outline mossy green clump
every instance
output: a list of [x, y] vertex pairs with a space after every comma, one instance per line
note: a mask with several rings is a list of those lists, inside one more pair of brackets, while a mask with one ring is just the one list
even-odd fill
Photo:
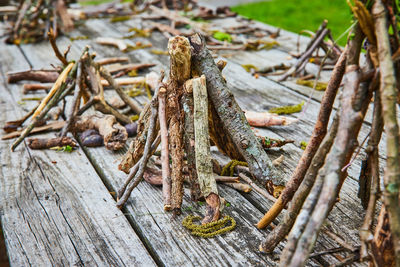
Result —
[[[312, 88], [314, 88], [314, 85], [315, 81], [313, 80], [305, 80], [299, 79], [296, 81], [296, 85], [297, 84], [305, 86]], [[315, 89], [318, 91], [325, 91], [326, 89], [328, 84], [325, 82], [317, 82]]]
[[136, 50], [146, 48], [152, 47], [152, 43], [144, 44], [140, 42], [136, 42], [136, 44], [134, 45], [128, 45], [127, 49], [124, 51], [122, 52], [127, 52]]
[[137, 121], [139, 119], [139, 115], [135, 114], [137, 115], [133, 115], [129, 118], [133, 121]]
[[258, 68], [255, 66], [251, 64], [243, 64], [241, 65], [247, 72], [251, 72], [252, 69], [256, 71], [258, 71]]
[[168, 51], [161, 50], [157, 49], [154, 49], [150, 50], [151, 53], [157, 55], [169, 55]]
[[224, 176], [233, 176], [234, 172], [234, 168], [239, 165], [242, 166], [248, 166], [247, 162], [244, 162], [236, 160], [231, 160], [229, 163], [224, 166], [221, 172], [221, 175]]
[[303, 104], [304, 106], [304, 102], [303, 100], [300, 104], [294, 105], [285, 106], [273, 108], [268, 111], [270, 113], [274, 113], [279, 115], [282, 114], [290, 114], [300, 112], [302, 109]]
[[127, 96], [134, 97], [144, 94], [143, 93], [141, 89], [133, 88], [125, 92], [129, 95]]
[[77, 36], [75, 37], [70, 37], [70, 41], [82, 40], [86, 40], [90, 38], [87, 36]]
[[223, 41], [232, 42], [232, 38], [230, 34], [224, 32], [216, 31], [213, 34], [213, 38], [218, 39], [216, 40]]
[[110, 20], [111, 23], [121, 22], [126, 21], [131, 19], [131, 16], [115, 16], [117, 17], [112, 17]]
[[307, 142], [303, 141], [301, 141], [300, 144], [300, 148], [303, 150], [305, 150], [308, 144]]
[[140, 29], [135, 27], [128, 29], [128, 33], [129, 32], [134, 34], [129, 35], [128, 38], [139, 37], [146, 37], [146, 38], [151, 36], [151, 30], [149, 29]]
[[130, 71], [129, 70], [128, 75], [130, 77], [136, 77], [138, 74], [136, 69], [134, 69]]
[[[224, 218], [217, 221], [201, 225], [194, 224], [193, 221], [202, 219], [200, 218], [202, 217], [192, 215], [188, 215], [182, 222], [182, 225], [186, 228], [190, 230], [192, 235], [207, 238], [213, 237], [233, 230], [236, 226], [236, 222], [233, 218], [229, 216], [225, 216]], [[231, 222], [231, 225], [224, 227], [227, 223]]]
[[66, 152], [70, 153], [75, 149], [69, 145], [65, 145], [67, 146], [60, 146], [62, 147], [58, 146], [53, 147], [49, 148], [52, 150], [56, 150], [58, 152]]

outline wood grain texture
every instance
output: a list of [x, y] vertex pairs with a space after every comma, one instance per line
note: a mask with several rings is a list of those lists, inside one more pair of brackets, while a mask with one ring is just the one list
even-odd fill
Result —
[[[71, 153], [62, 153], [54, 151], [34, 151], [22, 146], [13, 153], [10, 152], [11, 141], [0, 141], [0, 159], [2, 164], [0, 170], [0, 202], [1, 220], [10, 262], [13, 266], [86, 265], [115, 266], [131, 265], [152, 266], [156, 264], [120, 210], [115, 207], [113, 199], [81, 150]], [[14, 85], [10, 86], [5, 83], [4, 72], [20, 68], [30, 68], [20, 52], [15, 46], [5, 46], [0, 56], [2, 62], [0, 79], [2, 86], [0, 86], [0, 123], [3, 124], [6, 120], [19, 118], [25, 112], [17, 102], [22, 96], [22, 86]], [[27, 103], [25, 108], [30, 108], [35, 105]]]

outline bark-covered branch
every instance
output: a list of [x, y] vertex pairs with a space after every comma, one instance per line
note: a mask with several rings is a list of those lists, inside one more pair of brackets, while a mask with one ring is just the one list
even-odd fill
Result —
[[204, 39], [198, 33], [189, 38], [190, 40], [193, 52], [192, 57], [192, 67], [200, 74], [204, 74], [206, 78], [208, 94], [221, 120], [223, 128], [229, 135], [235, 144], [238, 150], [249, 165], [249, 167], [252, 173], [260, 183], [264, 184], [270, 179], [275, 184], [283, 184], [282, 174], [278, 172], [257, 140], [247, 121], [243, 112], [235, 100], [233, 95], [227, 87], [226, 83], [206, 46]]
[[380, 79], [380, 89], [382, 96], [383, 117], [387, 139], [386, 148], [387, 146], [387, 158], [386, 169], [384, 179], [385, 188], [384, 193], [384, 201], [389, 214], [390, 226], [392, 232], [394, 245], [394, 249], [396, 256], [396, 265], [400, 267], [400, 210], [399, 199], [400, 177], [400, 153], [399, 149], [400, 145], [399, 128], [397, 121], [396, 97], [397, 99], [396, 79], [394, 75], [393, 61], [391, 59], [390, 45], [388, 35], [386, 12], [383, 4], [381, 0], [376, 0], [373, 6], [373, 16], [375, 20], [375, 26], [377, 41], [379, 65], [381, 74]]

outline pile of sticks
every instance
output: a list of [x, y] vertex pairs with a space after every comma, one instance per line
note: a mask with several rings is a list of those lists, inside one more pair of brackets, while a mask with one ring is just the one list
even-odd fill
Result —
[[[67, 61], [67, 53], [61, 54], [55, 43], [52, 33], [48, 33], [55, 53], [62, 65], [54, 70], [45, 71], [41, 70], [34, 70], [12, 73], [8, 73], [9, 83], [24, 80], [31, 80], [45, 82], [36, 84], [25, 84], [24, 91], [29, 92], [44, 89], [48, 91], [47, 95], [43, 98], [39, 104], [21, 119], [7, 122], [3, 129], [9, 133], [1, 139], [17, 138], [10, 149], [15, 150], [20, 143], [31, 133], [49, 130], [61, 130], [58, 138], [29, 140], [28, 145], [34, 149], [41, 149], [67, 145], [76, 146], [76, 142], [67, 136], [68, 131], [73, 134], [82, 133], [81, 139], [84, 146], [100, 146], [105, 145], [107, 149], [115, 151], [124, 147], [128, 136], [133, 136], [136, 132], [136, 123], [132, 122], [129, 114], [139, 114], [142, 110], [141, 105], [127, 95], [126, 90], [120, 85], [140, 85], [147, 84], [150, 88], [154, 88], [154, 73], [150, 73], [145, 77], [121, 78], [113, 78], [130, 71], [153, 66], [155, 64], [129, 64], [119, 65], [109, 69], [106, 65], [111, 63], [126, 62], [129, 58], [112, 58], [95, 61], [95, 53], [90, 53], [89, 47], [85, 47], [80, 57], [76, 62]], [[117, 103], [105, 100], [104, 91], [105, 86], [112, 88], [119, 96]], [[56, 121], [49, 122], [52, 117], [47, 114], [55, 110], [59, 103], [63, 103], [61, 110], [62, 116], [65, 122], [59, 121], [57, 116]], [[64, 113], [65, 107], [65, 98], [72, 93], [72, 103], [66, 117]], [[82, 115], [93, 106], [97, 113], [84, 116]], [[18, 130], [30, 117], [30, 122], [22, 130]], [[125, 107], [130, 108], [123, 112], [118, 108]], [[50, 87], [46, 84], [50, 82]]]
[[[266, 228], [281, 212], [288, 205], [282, 221], [270, 232], [260, 246], [260, 250], [270, 253], [288, 235], [287, 242], [280, 258], [280, 266], [304, 266], [311, 253], [318, 235], [326, 219], [338, 198], [341, 187], [347, 176], [347, 169], [358, 145], [357, 138], [370, 102], [374, 102], [373, 120], [360, 176], [360, 196], [366, 209], [365, 221], [360, 229], [361, 249], [347, 252], [351, 254], [342, 263], [349, 264], [358, 260], [369, 260], [376, 266], [400, 266], [400, 220], [399, 189], [400, 181], [399, 138], [396, 103], [399, 92], [398, 82], [400, 69], [397, 61], [400, 47], [397, 26], [397, 15], [399, 11], [393, 3], [374, 0], [368, 7], [359, 1], [355, 1], [355, 6], [351, 6], [354, 15], [358, 21], [352, 31], [354, 36], [347, 44], [337, 61], [323, 98], [315, 127], [306, 149], [285, 188], [278, 199], [256, 226], [261, 229]], [[384, 127], [386, 133], [387, 161], [384, 180], [383, 205], [379, 217], [377, 226], [373, 229], [376, 208], [380, 195], [379, 159], [378, 148]], [[344, 84], [340, 101], [340, 109], [336, 112], [329, 130], [328, 125], [333, 103], [342, 82]], [[361, 46], [367, 37], [368, 43], [365, 63], [360, 67]], [[293, 72], [304, 64], [300, 59], [293, 69]], [[395, 34], [390, 34], [389, 27], [393, 27]]]
[[244, 113], [239, 107], [229, 90], [219, 68], [206, 47], [205, 40], [198, 34], [189, 37], [178, 36], [170, 38], [168, 44], [170, 59], [170, 71], [168, 81], [164, 83], [161, 78], [159, 82], [152, 101], [146, 106], [140, 116], [137, 137], [131, 144], [127, 153], [118, 167], [129, 174], [126, 181], [119, 191], [117, 206], [122, 207], [128, 199], [130, 194], [143, 178], [146, 164], [161, 141], [161, 150], [162, 180], [164, 209], [171, 210], [176, 214], [180, 214], [183, 194], [184, 170], [184, 161], [186, 157], [187, 173], [192, 199], [197, 200], [204, 198], [207, 204], [206, 211], [203, 223], [207, 223], [218, 220], [220, 216], [220, 200], [213, 171], [213, 162], [210, 155], [210, 139], [224, 153], [233, 159], [246, 161], [249, 167], [247, 171], [255, 177], [255, 181], [242, 174], [241, 177], [269, 198], [274, 199], [263, 188], [268, 181], [274, 185], [282, 185], [283, 179], [270, 160], [246, 120]]
[[9, 30], [7, 34], [8, 36], [6, 42], [11, 44], [30, 43], [37, 42], [48, 38], [47, 34], [51, 28], [55, 36], [57, 36], [62, 32], [70, 32], [74, 27], [74, 23], [67, 11], [67, 1], [61, 0], [39, 0], [37, 1], [25, 0], [19, 2], [18, 12], [14, 17], [13, 15], [14, 20], [10, 21]]

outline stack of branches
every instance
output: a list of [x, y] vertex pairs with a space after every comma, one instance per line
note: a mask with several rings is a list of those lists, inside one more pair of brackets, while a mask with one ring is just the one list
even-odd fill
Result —
[[[275, 188], [283, 185], [283, 178], [267, 155], [261, 144], [266, 138], [257, 138], [251, 129], [244, 113], [240, 108], [229, 90], [221, 73], [224, 64], [216, 64], [206, 46], [205, 39], [198, 34], [188, 37], [178, 36], [170, 38], [168, 44], [170, 59], [170, 71], [168, 81], [164, 82], [160, 79], [152, 101], [144, 109], [140, 116], [137, 137], [131, 144], [126, 154], [119, 165], [119, 169], [128, 174], [125, 182], [118, 192], [117, 206], [121, 208], [127, 201], [132, 191], [140, 182], [143, 178], [148, 161], [161, 141], [161, 170], [163, 194], [164, 210], [172, 210], [175, 215], [180, 214], [182, 205], [184, 173], [187, 177], [190, 185], [191, 199], [196, 200], [205, 199], [207, 206], [203, 223], [219, 220], [221, 203], [215, 180], [230, 182], [233, 186], [238, 179], [215, 177], [212, 171], [219, 168], [218, 164], [214, 164], [210, 154], [210, 140], [222, 152], [234, 160], [246, 162], [248, 166], [238, 170], [250, 173], [252, 178], [243, 173], [239, 175], [243, 180], [269, 199], [274, 199], [271, 195]], [[270, 189], [269, 193], [264, 189], [268, 183]], [[283, 145], [291, 141], [279, 143]]]
[[[53, 130], [61, 130], [58, 138], [35, 138], [28, 141], [29, 147], [36, 149], [42, 149], [56, 147], [62, 147], [67, 145], [76, 146], [76, 142], [71, 138], [66, 136], [69, 131], [73, 134], [82, 133], [81, 139], [84, 146], [100, 146], [105, 145], [107, 149], [114, 151], [123, 148], [128, 137], [136, 134], [136, 123], [133, 123], [129, 114], [139, 114], [142, 110], [142, 106], [129, 96], [123, 85], [146, 85], [153, 89], [155, 75], [154, 71], [145, 77], [113, 78], [123, 75], [133, 70], [154, 66], [154, 64], [120, 64], [108, 65], [108, 64], [128, 61], [128, 58], [107, 58], [102, 60], [94, 61], [95, 53], [89, 53], [89, 47], [85, 47], [79, 59], [75, 61], [67, 61], [66, 54], [62, 55], [55, 43], [53, 35], [49, 33], [53, 49], [62, 64], [57, 71], [32, 70], [7, 74], [10, 82], [16, 82], [22, 80], [30, 80], [50, 82], [45, 84], [25, 84], [24, 91], [32, 92], [38, 89], [45, 89], [49, 91], [38, 105], [21, 119], [7, 122], [3, 129], [9, 133], [1, 138], [4, 139], [18, 137], [12, 145], [12, 151], [31, 133]], [[62, 117], [65, 121], [48, 121], [53, 118], [47, 114], [62, 102], [62, 108], [58, 109], [62, 111]], [[104, 91], [104, 87], [112, 88], [118, 95], [106, 101]], [[70, 106], [66, 117], [64, 113], [65, 105], [65, 98], [72, 93], [72, 102]], [[89, 115], [82, 114], [93, 106], [97, 113]], [[24, 128], [23, 125], [30, 117], [30, 121]], [[124, 106], [128, 109], [121, 110]], [[17, 129], [23, 127], [22, 131]]]
[[12, 17], [14, 20], [10, 21], [9, 30], [8, 30], [6, 42], [11, 44], [30, 43], [37, 42], [48, 38], [47, 34], [51, 28], [55, 36], [57, 36], [61, 33], [71, 31], [74, 27], [73, 21], [67, 11], [67, 6], [68, 2], [63, 0], [40, 0], [36, 1], [24, 0], [19, 2], [18, 11], [16, 15]]
[[[278, 199], [256, 226], [261, 229], [266, 228], [288, 204], [288, 207], [281, 222], [269, 233], [260, 247], [260, 251], [271, 252], [288, 235], [287, 242], [280, 258], [280, 266], [304, 266], [314, 246], [316, 240], [325, 220], [338, 199], [341, 187], [347, 176], [347, 170], [358, 143], [357, 138], [370, 102], [372, 98], [374, 103], [372, 124], [360, 177], [360, 196], [366, 212], [363, 224], [360, 229], [361, 249], [348, 251], [349, 255], [341, 264], [347, 265], [357, 260], [368, 260], [376, 266], [400, 266], [400, 211], [399, 198], [400, 174], [399, 151], [399, 129], [397, 119], [396, 99], [399, 93], [399, 70], [398, 55], [400, 50], [397, 26], [397, 18], [399, 11], [394, 1], [368, 1], [368, 6], [356, 0], [355, 5], [351, 7], [357, 22], [353, 30], [353, 37], [348, 42], [336, 64], [322, 101], [317, 122], [306, 149], [289, 181]], [[378, 148], [384, 126], [386, 135], [387, 160], [384, 179], [383, 204], [375, 230], [373, 226], [377, 202], [380, 198], [379, 156]], [[335, 97], [342, 81], [344, 85], [340, 101], [340, 106], [328, 131], [327, 127]], [[363, 41], [367, 39], [367, 50], [365, 63], [360, 67], [360, 53]]]

